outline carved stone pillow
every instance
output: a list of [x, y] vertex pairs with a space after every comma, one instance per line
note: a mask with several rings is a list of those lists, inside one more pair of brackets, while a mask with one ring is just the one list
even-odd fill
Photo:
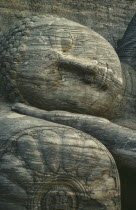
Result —
[[0, 209], [3, 210], [30, 210], [41, 210], [45, 209], [50, 210], [91, 210], [120, 210], [120, 187], [118, 173], [115, 162], [107, 149], [98, 141], [94, 138], [78, 130], [65, 126], [34, 118], [12, 113], [3, 116], [4, 121], [0, 128], [0, 181]]

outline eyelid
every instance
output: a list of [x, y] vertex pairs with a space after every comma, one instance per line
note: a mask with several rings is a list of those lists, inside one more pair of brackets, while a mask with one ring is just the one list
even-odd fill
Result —
[[63, 52], [67, 52], [68, 51], [72, 48], [72, 44], [73, 44], [71, 39], [69, 38], [62, 38], [61, 41], [61, 47]]
[[55, 36], [56, 44], [56, 45], [61, 47], [62, 52], [64, 52], [64, 53], [68, 51], [72, 48], [73, 44], [73, 39], [71, 33], [69, 31], [62, 29], [58, 31], [57, 31]]

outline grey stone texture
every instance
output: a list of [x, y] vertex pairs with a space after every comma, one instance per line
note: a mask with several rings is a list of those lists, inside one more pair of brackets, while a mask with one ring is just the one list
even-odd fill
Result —
[[[84, 26], [66, 19], [47, 15], [27, 18], [17, 24], [12, 26], [0, 39], [1, 51], [0, 57], [1, 71], [0, 77], [1, 87], [1, 94], [3, 98], [12, 102], [20, 101], [45, 110], [51, 110], [58, 109], [90, 114], [101, 115], [105, 116], [109, 116], [111, 111], [108, 111], [112, 104], [116, 108], [116, 102], [121, 95], [123, 83], [120, 62], [114, 50], [108, 42], [98, 34]], [[98, 141], [93, 137], [73, 128], [43, 120], [16, 113], [10, 110], [10, 104], [1, 104], [0, 125], [0, 149], [1, 153], [0, 170], [0, 190], [1, 196], [0, 209], [49, 209], [53, 210], [64, 209], [83, 209], [120, 210], [120, 182], [116, 165], [109, 151]], [[119, 72], [120, 76], [116, 74]]]
[[118, 42], [117, 51], [118, 54], [121, 60], [122, 61], [128, 64], [135, 70], [136, 70], [136, 38], [135, 40], [136, 32], [136, 13], [130, 22], [124, 35], [120, 41]]
[[98, 141], [89, 135], [70, 127], [31, 117], [15, 113], [10, 111], [10, 106], [1, 102], [1, 107], [3, 111], [0, 115], [0, 187], [0, 210], [12, 210], [45, 209], [54, 210], [63, 209], [68, 210], [79, 209], [84, 210], [95, 209], [104, 210], [120, 210], [120, 183], [118, 173], [114, 159], [106, 148]]
[[[2, 158], [6, 161], [5, 159], [11, 157], [11, 163], [15, 169], [14, 158], [24, 161], [24, 169], [36, 170], [36, 176], [34, 184], [38, 183], [40, 174], [46, 174], [45, 166], [48, 161], [47, 167], [56, 174], [58, 171], [58, 165], [63, 165], [61, 173], [70, 172], [65, 165], [75, 164], [77, 156], [77, 152], [81, 154], [80, 149], [84, 148], [86, 150], [89, 146], [79, 146], [81, 140], [77, 141], [78, 149], [74, 150], [71, 134], [76, 139], [74, 132], [80, 133], [80, 130], [90, 135], [90, 138], [95, 138], [103, 143], [115, 158], [120, 173], [122, 188], [122, 203], [123, 210], [136, 210], [135, 191], [135, 179], [136, 169], [135, 165], [136, 123], [135, 93], [136, 87], [136, 73], [134, 68], [127, 62], [121, 58], [121, 63], [113, 48], [103, 37], [87, 27], [61, 17], [46, 15], [40, 15], [28, 18], [11, 27], [0, 39], [1, 50], [0, 59], [0, 69], [1, 95], [7, 100], [12, 102], [22, 102], [28, 105], [16, 104], [12, 107], [12, 111], [5, 115], [7, 105], [2, 105], [1, 111], [2, 146]], [[67, 199], [67, 208], [88, 209], [92, 208], [97, 209], [120, 209], [119, 194], [119, 180], [116, 189], [113, 181], [109, 186], [115, 189], [115, 194], [109, 193], [108, 195], [114, 197], [113, 201], [109, 196], [106, 201], [104, 193], [95, 193], [99, 198], [97, 203], [93, 202], [97, 198], [90, 198], [89, 204], [87, 201], [83, 204], [81, 198], [81, 207], [76, 207], [75, 195], [72, 190], [71, 185], [58, 186], [59, 178], [57, 183], [51, 180], [56, 185], [49, 189], [49, 194], [45, 192], [48, 188], [36, 188], [36, 193], [40, 193], [29, 203], [24, 192], [24, 201], [17, 199], [21, 204], [20, 210], [24, 202], [29, 206], [22, 208], [38, 208], [36, 205], [46, 206], [46, 210], [52, 208], [57, 209], [56, 200], [53, 208], [51, 200], [56, 197], [60, 203], [60, 199]], [[68, 148], [63, 141], [62, 135], [57, 127], [57, 137], [54, 136], [54, 124], [48, 121], [56, 122], [55, 126], [61, 126], [67, 129], [78, 129], [68, 131]], [[9, 135], [9, 140], [12, 133], [13, 137], [17, 133], [15, 143], [6, 144], [5, 137]], [[50, 126], [50, 133], [45, 129], [41, 130], [42, 124]], [[43, 164], [43, 155], [47, 150], [47, 161]], [[111, 163], [114, 167], [115, 176], [118, 181], [118, 175], [115, 164]], [[84, 159], [83, 163], [88, 163], [88, 156], [81, 155]], [[29, 130], [28, 128], [35, 123], [40, 126]], [[54, 145], [53, 141], [57, 141], [62, 138], [58, 147]], [[75, 169], [84, 172], [81, 166], [77, 164]], [[65, 159], [63, 156], [66, 148], [69, 154]], [[82, 178], [86, 180], [86, 173], [92, 173], [87, 170]], [[34, 188], [31, 188], [28, 194], [34, 192]], [[103, 170], [103, 164], [107, 162], [104, 160], [100, 168]], [[4, 202], [0, 205], [7, 205], [10, 203]], [[76, 180], [79, 173], [75, 173]], [[74, 182], [70, 182], [77, 189]], [[17, 129], [22, 129], [26, 126], [22, 132]], [[16, 115], [13, 111], [21, 113]], [[9, 167], [5, 173], [8, 175]], [[6, 167], [5, 161], [2, 167]], [[101, 149], [96, 153], [100, 154]], [[107, 157], [105, 154], [100, 157]], [[100, 177], [104, 177], [101, 172]], [[12, 203], [17, 205], [17, 201]], [[47, 133], [44, 137], [43, 132]], [[13, 209], [16, 207], [7, 207]], [[13, 173], [10, 171], [9, 176]], [[94, 177], [98, 178], [95, 173]], [[104, 190], [107, 191], [106, 185]], [[64, 205], [60, 207], [64, 209]], [[110, 165], [108, 170], [111, 170]], [[6, 184], [3, 189], [6, 189]], [[102, 195], [101, 200], [99, 195]]]
[[114, 46], [116, 46], [117, 40], [122, 38], [123, 34], [126, 29], [128, 24], [135, 13], [136, 9], [136, 2], [133, 0], [96, 0], [56, 0], [5, 0], [0, 0], [0, 23], [1, 31], [5, 31], [10, 26], [19, 20], [23, 18], [31, 15], [42, 14], [56, 14], [62, 17], [64, 17], [77, 22], [95, 30], [97, 32], [103, 36]]
[[119, 101], [121, 101], [124, 88], [122, 73], [120, 62], [116, 53], [110, 44], [101, 36], [90, 29], [77, 23], [61, 18], [48, 15], [46, 16], [35, 16], [31, 18], [27, 18], [10, 28], [8, 32], [2, 36], [0, 41], [1, 49], [0, 61], [2, 74], [1, 75], [1, 92], [9, 99], [13, 101], [18, 100], [23, 101], [39, 108], [50, 110], [56, 109], [101, 116], [109, 118], [113, 114], [111, 110], [116, 110], [118, 106]]

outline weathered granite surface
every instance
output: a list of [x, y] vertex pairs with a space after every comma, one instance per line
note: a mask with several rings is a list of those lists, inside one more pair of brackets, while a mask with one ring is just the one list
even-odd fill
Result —
[[111, 155], [103, 145], [94, 138], [80, 131], [67, 126], [57, 124], [47, 121], [15, 113], [10, 111], [6, 104], [1, 104], [5, 113], [1, 114], [0, 119], [0, 201], [0, 210], [6, 210], [47, 209], [52, 210], [65, 209], [69, 210], [73, 209], [90, 210], [120, 210], [120, 184], [116, 165]]
[[46, 16], [33, 16], [35, 17], [25, 19], [12, 27], [10, 29], [7, 33], [3, 35], [0, 41], [1, 49], [0, 59], [1, 71], [1, 93], [6, 96], [10, 100], [14, 102], [17, 100], [23, 101], [39, 108], [50, 110], [54, 110], [56, 109], [101, 116], [111, 118], [122, 99], [124, 88], [122, 72], [120, 62], [116, 53], [110, 44], [101, 36], [90, 29], [77, 23], [61, 18], [48, 15]]
[[45, 14], [47, 13], [52, 14], [56, 14], [62, 17], [64, 17], [82, 24], [87, 26], [93, 29], [100, 34], [106, 38], [113, 46], [117, 46], [116, 45], [117, 40], [121, 38], [124, 32], [125, 31], [130, 20], [135, 13], [136, 7], [136, 2], [133, 0], [102, 0], [71, 0], [40, 0], [0, 0], [0, 25], [1, 31], [5, 30], [11, 25], [17, 21], [27, 16], [38, 14]]
[[[64, 209], [83, 209], [120, 210], [120, 192], [118, 172], [114, 161], [111, 155], [103, 145], [93, 137], [72, 128], [61, 125], [14, 113], [9, 110], [10, 105], [4, 104], [0, 116], [0, 149], [1, 153], [0, 170], [0, 190], [1, 196], [0, 205], [0, 209], [49, 209], [53, 210]], [[54, 110], [55, 108], [65, 110], [96, 114], [100, 113], [100, 108], [108, 116], [110, 104], [118, 101], [118, 97], [122, 92], [122, 77], [117, 75], [117, 71], [121, 73], [121, 67], [117, 56], [115, 52], [108, 42], [102, 37], [93, 31], [77, 23], [65, 19], [48, 15], [46, 16], [36, 16], [26, 19], [9, 29], [9, 31], [2, 36], [0, 42], [1, 47], [0, 62], [0, 66], [1, 95], [12, 102], [19, 101], [32, 104], [34, 106], [45, 109]], [[105, 77], [105, 70], [107, 73]]]
[[[123, 209], [127, 209], [135, 210], [136, 205], [134, 196], [135, 194], [135, 151], [136, 108], [135, 107], [136, 73], [132, 67], [125, 63], [121, 64], [114, 50], [106, 40], [93, 31], [77, 23], [72, 22], [65, 19], [46, 15], [48, 16], [37, 16], [28, 18], [14, 26], [6, 33], [2, 36], [0, 41], [1, 45], [1, 95], [6, 96], [6, 99], [13, 101], [19, 101], [27, 104], [31, 104], [34, 107], [23, 107], [17, 104], [14, 108], [14, 110], [24, 114], [46, 119], [47, 120], [70, 126], [88, 133], [102, 142], [112, 153], [117, 162], [121, 178], [122, 187]], [[81, 113], [83, 114], [77, 114], [59, 111], [47, 112], [43, 110], [56, 110], [55, 109]], [[35, 107], [42, 108], [42, 111], [34, 108]], [[53, 194], [56, 189], [57, 188], [53, 188]], [[100, 116], [107, 118], [107, 119], [100, 118]], [[10, 127], [15, 129], [14, 125]], [[97, 117], [91, 116], [96, 115]]]
[[118, 55], [120, 58], [120, 60], [128, 64], [136, 71], [136, 37], [135, 39], [136, 35], [136, 13], [128, 25], [127, 30], [126, 30], [124, 35], [120, 41], [118, 42], [117, 51]]

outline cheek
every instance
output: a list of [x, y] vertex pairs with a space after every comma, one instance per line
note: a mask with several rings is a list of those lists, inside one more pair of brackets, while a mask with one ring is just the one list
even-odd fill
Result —
[[[32, 81], [28, 82], [24, 81], [18, 81], [18, 87], [21, 94], [25, 99], [28, 102], [33, 106], [35, 106], [42, 109], [52, 110], [56, 110], [56, 109], [68, 111], [77, 113], [76, 112], [84, 114], [100, 115], [100, 113], [106, 111], [104, 110], [109, 109], [109, 105], [111, 100], [110, 95], [106, 92], [102, 91], [98, 91], [97, 88], [93, 87], [90, 85], [83, 83], [82, 80], [78, 80], [77, 78], [70, 78], [66, 77], [66, 79], [61, 77], [60, 78], [62, 79], [58, 80], [59, 79], [53, 80], [54, 79], [47, 81], [41, 81], [39, 80], [37, 84], [36, 82], [38, 81]], [[51, 78], [53, 77], [50, 74]]]

